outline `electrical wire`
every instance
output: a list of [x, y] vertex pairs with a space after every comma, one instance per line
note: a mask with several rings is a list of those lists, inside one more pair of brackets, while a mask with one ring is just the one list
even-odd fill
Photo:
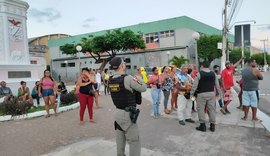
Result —
[[233, 24], [232, 24], [237, 16], [237, 15], [239, 12], [243, 2], [243, 0], [234, 0], [231, 8], [228, 20], [228, 25], [230, 30], [232, 28]]

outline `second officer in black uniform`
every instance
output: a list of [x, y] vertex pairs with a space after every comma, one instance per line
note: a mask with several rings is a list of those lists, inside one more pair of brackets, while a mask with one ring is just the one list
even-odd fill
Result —
[[126, 141], [128, 142], [130, 149], [130, 156], [140, 156], [141, 151], [141, 147], [138, 126], [136, 122], [137, 118], [139, 114], [139, 109], [136, 108], [136, 105], [141, 103], [141, 92], [146, 91], [147, 87], [146, 85], [140, 77], [133, 77], [129, 75], [125, 74], [126, 67], [125, 63], [121, 57], [115, 57], [108, 63], [112, 66], [110, 67], [115, 70], [115, 74], [112, 75], [109, 80], [109, 87], [111, 94], [112, 99], [114, 104], [117, 108], [115, 116], [115, 122], [114, 124], [116, 132], [117, 156], [125, 156], [125, 149]]

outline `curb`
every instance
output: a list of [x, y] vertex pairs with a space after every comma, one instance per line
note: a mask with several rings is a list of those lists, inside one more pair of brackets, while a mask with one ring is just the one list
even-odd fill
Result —
[[[17, 120], [28, 119], [42, 116], [46, 115], [46, 111], [44, 109], [43, 111], [39, 111], [31, 113], [24, 114], [22, 115], [12, 116], [10, 115], [0, 116], [0, 122], [13, 120]], [[60, 107], [56, 110], [58, 110], [58, 113], [63, 112], [70, 110], [71, 110], [75, 109], [79, 107], [79, 102], [73, 104], [68, 106]], [[50, 109], [50, 111], [53, 111], [53, 109]]]

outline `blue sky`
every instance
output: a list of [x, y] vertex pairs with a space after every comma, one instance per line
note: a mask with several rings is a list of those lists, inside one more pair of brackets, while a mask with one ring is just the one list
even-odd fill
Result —
[[[148, 22], [185, 15], [217, 28], [222, 29], [222, 17], [221, 13], [224, 6], [224, 0], [75, 0], [23, 0], [29, 3], [30, 7], [28, 11], [28, 37], [34, 37], [56, 33], [61, 33], [74, 35], [97, 31], [107, 29], [114, 28], [136, 24], [144, 22]], [[256, 20], [256, 24], [251, 27], [251, 35], [252, 45], [262, 49], [263, 44], [260, 40], [268, 38], [270, 44], [270, 20], [268, 13], [270, 2], [269, 0], [242, 0], [242, 5], [238, 9], [238, 13], [234, 18], [234, 22], [252, 20]], [[230, 32], [233, 33], [233, 28]], [[233, 2], [235, 0], [228, 0]], [[229, 10], [230, 13], [231, 6]]]

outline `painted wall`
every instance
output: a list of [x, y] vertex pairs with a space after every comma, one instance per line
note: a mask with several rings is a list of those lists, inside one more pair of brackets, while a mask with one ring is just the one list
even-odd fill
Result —
[[[121, 57], [125, 59], [130, 59], [130, 62], [126, 62], [127, 72], [125, 73], [133, 75], [137, 72], [137, 68], [144, 67], [152, 67], [156, 66], [161, 67], [166, 65], [167, 67], [168, 63], [168, 59], [169, 60], [174, 56], [178, 56], [176, 57], [182, 56], [187, 57], [187, 53], [188, 49], [178, 49], [174, 50], [170, 50], [170, 55], [167, 54], [167, 51], [160, 51], [143, 53], [121, 54], [116, 56]], [[52, 65], [51, 67], [53, 72], [53, 76], [57, 81], [58, 79], [58, 75], [61, 75], [61, 79], [64, 81], [73, 82], [78, 78], [78, 60], [77, 58], [75, 59], [68, 58], [64, 59], [52, 61]], [[82, 57], [80, 63], [81, 61], [81, 68], [86, 67], [94, 69], [100, 68], [100, 64], [96, 64], [93, 62], [95, 62], [93, 58], [89, 57]], [[68, 63], [72, 63], [71, 62], [75, 63], [75, 67], [61, 67], [61, 64], [65, 63], [65, 61], [68, 61]], [[109, 68], [109, 64], [107, 64], [105, 68]]]
[[167, 37], [161, 38], [159, 39], [160, 43], [160, 48], [168, 47], [172, 47], [175, 46], [175, 37], [173, 36], [169, 37]]

